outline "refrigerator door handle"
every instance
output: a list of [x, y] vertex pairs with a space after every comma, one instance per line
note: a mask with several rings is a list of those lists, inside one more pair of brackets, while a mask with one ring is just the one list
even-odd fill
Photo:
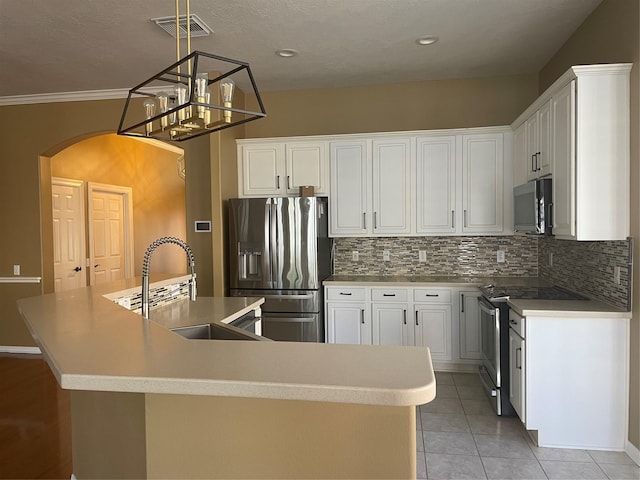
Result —
[[278, 288], [279, 286], [276, 280], [278, 278], [278, 264], [277, 266], [278, 258], [277, 252], [278, 242], [278, 228], [279, 224], [278, 213], [278, 203], [279, 199], [273, 198], [270, 201], [270, 246], [269, 244], [270, 252], [270, 266], [271, 284], [272, 288]]

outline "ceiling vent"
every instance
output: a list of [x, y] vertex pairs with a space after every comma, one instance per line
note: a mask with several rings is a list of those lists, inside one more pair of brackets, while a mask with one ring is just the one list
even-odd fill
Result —
[[[210, 27], [203, 22], [196, 14], [190, 14], [190, 29], [191, 37], [198, 37], [209, 36], [213, 31]], [[151, 20], [174, 38], [176, 37], [176, 16], [168, 16], [164, 17], [152, 18]], [[187, 38], [187, 19], [186, 15], [179, 15], [179, 26], [180, 38]]]

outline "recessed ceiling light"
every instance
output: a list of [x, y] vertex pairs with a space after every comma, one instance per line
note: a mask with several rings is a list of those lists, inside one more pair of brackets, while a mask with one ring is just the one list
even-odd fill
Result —
[[292, 57], [298, 55], [298, 51], [294, 49], [281, 49], [276, 51], [276, 55], [281, 56], [279, 57], [287, 58]]
[[434, 36], [424, 36], [417, 39], [416, 38], [416, 43], [420, 45], [430, 45], [436, 43], [439, 39], [438, 37]]

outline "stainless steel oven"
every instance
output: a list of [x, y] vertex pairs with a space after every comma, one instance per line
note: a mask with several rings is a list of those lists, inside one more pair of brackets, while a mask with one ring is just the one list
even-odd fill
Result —
[[482, 362], [479, 369], [482, 382], [497, 415], [512, 416], [515, 412], [509, 401], [508, 395], [509, 387], [508, 383], [509, 379], [508, 338], [508, 307], [506, 302], [492, 302], [486, 297], [479, 297], [479, 303], [481, 323], [481, 336]]

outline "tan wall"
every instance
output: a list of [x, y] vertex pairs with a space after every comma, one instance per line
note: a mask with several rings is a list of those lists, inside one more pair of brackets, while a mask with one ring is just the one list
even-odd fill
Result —
[[537, 80], [535, 75], [433, 81], [346, 88], [267, 92], [262, 95], [268, 117], [247, 124], [246, 129], [247, 138], [261, 137], [352, 133], [508, 125], [537, 97]]
[[585, 21], [575, 33], [539, 73], [540, 92], [544, 91], [551, 83], [571, 65], [601, 63], [633, 62], [634, 66], [631, 73], [631, 216], [631, 234], [634, 240], [633, 317], [631, 324], [631, 349], [629, 439], [636, 448], [640, 448], [640, 298], [638, 286], [640, 285], [640, 112], [640, 2], [636, 0], [605, 0]]
[[[134, 256], [135, 276], [142, 275], [142, 260], [146, 249], [151, 242], [162, 236], [174, 236], [186, 240], [185, 197], [185, 181], [178, 176], [176, 161], [180, 154], [130, 138], [110, 134], [93, 137], [70, 146], [51, 158], [51, 176], [129, 187], [132, 189], [134, 236]], [[152, 264], [152, 273], [187, 273], [185, 252], [173, 246], [166, 246], [154, 253]]]

